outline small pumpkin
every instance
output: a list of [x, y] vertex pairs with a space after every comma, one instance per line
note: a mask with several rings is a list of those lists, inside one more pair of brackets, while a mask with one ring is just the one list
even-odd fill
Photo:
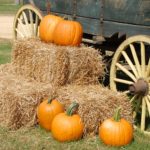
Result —
[[99, 136], [102, 141], [107, 145], [114, 146], [123, 146], [128, 144], [132, 141], [133, 137], [133, 127], [131, 123], [130, 123], [126, 120], [120, 117], [120, 111], [121, 107], [117, 108], [113, 118], [106, 119], [100, 126], [99, 129]]
[[41, 103], [40, 104], [37, 109], [37, 113], [38, 121], [40, 125], [41, 126], [47, 130], [51, 130], [51, 124], [54, 117], [58, 114], [64, 112], [64, 109], [62, 104], [55, 99], [47, 99], [45, 100]]
[[52, 129], [51, 131], [54, 138], [59, 141], [63, 142], [68, 141], [77, 140], [81, 138], [83, 133], [83, 124], [79, 115], [75, 113], [75, 112], [79, 106], [79, 104], [75, 102], [73, 102], [69, 107], [65, 113], [61, 113], [59, 114], [53, 119], [52, 124]]
[[53, 42], [54, 40], [54, 31], [57, 24], [62, 20], [64, 19], [62, 18], [61, 17], [49, 14], [49, 15], [44, 16], [40, 23], [39, 30], [39, 35], [40, 39], [46, 42]]
[[63, 21], [60, 21], [57, 25], [55, 29], [54, 42], [55, 44], [67, 46], [67, 45], [74, 46], [79, 46], [82, 40], [83, 31], [82, 27], [80, 23], [76, 21], [65, 20], [61, 20]]

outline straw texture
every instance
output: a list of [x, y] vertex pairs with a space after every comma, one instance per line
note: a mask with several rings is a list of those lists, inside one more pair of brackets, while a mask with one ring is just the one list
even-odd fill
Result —
[[102, 57], [96, 49], [83, 45], [80, 47], [76, 47], [58, 46], [51, 43], [49, 44], [39, 41], [41, 40], [35, 39], [23, 39], [25, 40], [20, 40], [15, 42], [13, 47], [12, 58], [12, 62], [13, 64], [16, 68], [16, 73], [25, 77], [26, 78], [32, 78], [39, 82], [50, 83], [56, 83], [54, 84], [59, 85], [71, 84], [73, 83], [81, 85], [86, 84], [93, 84], [98, 83], [98, 79], [104, 75], [104, 64], [102, 61]]
[[131, 122], [133, 122], [132, 113], [132, 109], [131, 105], [127, 96], [122, 93], [116, 92], [114, 92], [105, 87], [105, 88], [100, 85], [79, 86], [75, 85], [69, 85], [64, 87], [63, 87], [57, 91], [58, 98], [57, 98], [65, 107], [66, 109], [71, 103], [71, 102], [75, 101], [79, 103], [79, 108], [78, 112], [81, 117], [83, 121], [85, 126], [84, 131], [84, 135], [95, 134], [98, 132], [98, 128], [100, 123], [101, 123], [106, 119], [112, 117], [115, 109], [120, 106], [121, 106], [121, 116]]
[[11, 64], [7, 64], [5, 65], [1, 65], [0, 68], [0, 111], [1, 109], [0, 118], [0, 123], [2, 126], [6, 126], [12, 129], [17, 129], [24, 126], [31, 126], [35, 125], [37, 121], [36, 116], [36, 109], [37, 107], [44, 97], [47, 97], [52, 95], [56, 92], [54, 92], [55, 87], [54, 87], [50, 84], [39, 83], [32, 80], [28, 80], [20, 76], [17, 76], [10, 71], [14, 69], [13, 68]]

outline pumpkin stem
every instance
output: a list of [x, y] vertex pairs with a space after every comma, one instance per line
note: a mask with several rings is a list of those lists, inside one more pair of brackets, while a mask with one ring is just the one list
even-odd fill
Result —
[[75, 112], [76, 114], [77, 109], [78, 111], [79, 104], [77, 102], [73, 102], [68, 108], [66, 111], [66, 113], [68, 116], [72, 116]]
[[51, 98], [48, 99], [48, 104], [50, 104], [51, 103], [53, 99]]
[[115, 111], [113, 118], [116, 122], [120, 121], [121, 117], [120, 112], [121, 111], [121, 107], [118, 107]]

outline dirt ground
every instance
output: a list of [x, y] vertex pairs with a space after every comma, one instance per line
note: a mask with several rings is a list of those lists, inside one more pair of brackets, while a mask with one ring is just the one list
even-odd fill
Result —
[[0, 15], [0, 38], [12, 39], [13, 37], [13, 27], [14, 15]]

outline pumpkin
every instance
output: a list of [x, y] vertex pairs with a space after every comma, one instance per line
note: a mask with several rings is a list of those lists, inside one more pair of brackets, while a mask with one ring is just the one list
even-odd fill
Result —
[[59, 114], [53, 119], [52, 124], [52, 130], [51, 128], [52, 136], [57, 140], [63, 142], [68, 141], [77, 140], [81, 138], [83, 133], [83, 124], [79, 115], [75, 112], [77, 109], [79, 105], [77, 104], [79, 103], [73, 102], [69, 107], [65, 113], [61, 113]]
[[37, 113], [38, 121], [40, 125], [41, 126], [47, 130], [51, 130], [51, 124], [54, 117], [58, 114], [62, 112], [64, 112], [64, 110], [63, 105], [56, 100], [57, 99], [47, 99], [45, 100], [41, 103], [40, 104], [37, 109]]
[[83, 31], [82, 27], [80, 23], [76, 21], [63, 20], [61, 21], [57, 24], [57, 25], [55, 29], [54, 42], [55, 44], [67, 46], [68, 45], [75, 46], [79, 46], [82, 40]]
[[46, 42], [53, 42], [54, 40], [54, 31], [57, 24], [62, 20], [64, 19], [58, 16], [52, 15], [48, 14], [50, 15], [47, 15], [41, 20], [39, 28], [39, 35], [40, 39]]
[[131, 123], [130, 123], [126, 120], [120, 117], [120, 108], [121, 107], [117, 108], [113, 118], [106, 119], [100, 126], [99, 129], [99, 136], [102, 141], [107, 145], [116, 146], [123, 146], [128, 144], [132, 141], [133, 137], [133, 127]]

